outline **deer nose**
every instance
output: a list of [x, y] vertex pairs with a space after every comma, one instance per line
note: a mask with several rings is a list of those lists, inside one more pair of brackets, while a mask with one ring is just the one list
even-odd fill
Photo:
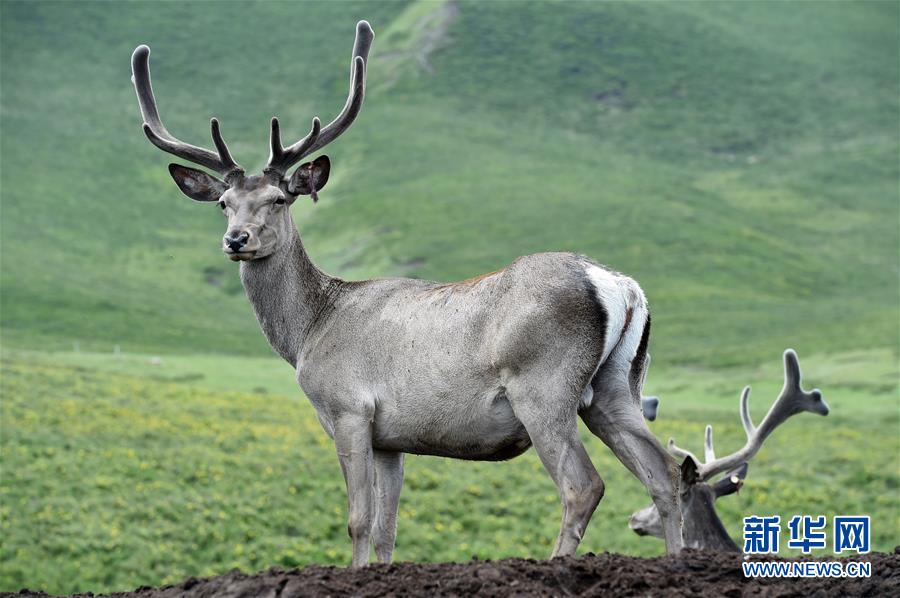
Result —
[[237, 252], [246, 244], [249, 239], [250, 233], [238, 231], [231, 231], [224, 236], [223, 241], [232, 251]]

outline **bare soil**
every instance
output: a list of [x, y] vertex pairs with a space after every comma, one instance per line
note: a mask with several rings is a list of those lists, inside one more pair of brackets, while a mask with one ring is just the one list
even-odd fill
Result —
[[[275, 568], [249, 575], [236, 570], [217, 577], [201, 579], [190, 578], [179, 584], [158, 588], [139, 588], [133, 592], [112, 594], [117, 597], [161, 598], [177, 597], [224, 597], [377, 596], [582, 596], [605, 595], [650, 596], [900, 596], [900, 550], [899, 546], [892, 554], [878, 553], [843, 559], [871, 562], [871, 578], [744, 579], [740, 554], [688, 551], [677, 557], [639, 558], [607, 553], [543, 561], [515, 559], [444, 564], [403, 563], [388, 565], [373, 565], [359, 570], [316, 566], [290, 570]], [[47, 597], [42, 593], [23, 590], [17, 594], [5, 594], [1, 596]], [[780, 560], [832, 560], [834, 559], [778, 559]]]

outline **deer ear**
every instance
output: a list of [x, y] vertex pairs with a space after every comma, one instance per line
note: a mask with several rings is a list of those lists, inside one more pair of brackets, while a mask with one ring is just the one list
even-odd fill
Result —
[[229, 187], [226, 183], [202, 171], [172, 163], [168, 165], [169, 172], [183, 194], [196, 201], [205, 202], [217, 202], [221, 196]]
[[735, 493], [740, 489], [747, 474], [749, 465], [746, 461], [743, 464], [716, 482], [713, 486], [714, 493], [716, 498], [729, 495]]
[[648, 397], [641, 397], [641, 404], [644, 417], [649, 421], [654, 421], [657, 416], [660, 399], [655, 396], [650, 396]]
[[698, 482], [699, 478], [698, 471], [698, 466], [694, 458], [690, 455], [686, 457], [681, 466], [681, 479], [684, 486], [691, 486]]
[[327, 155], [322, 155], [311, 162], [307, 162], [300, 165], [293, 173], [288, 184], [288, 192], [293, 195], [311, 195], [314, 201], [318, 201], [317, 192], [324, 187], [328, 180], [330, 169], [330, 161]]

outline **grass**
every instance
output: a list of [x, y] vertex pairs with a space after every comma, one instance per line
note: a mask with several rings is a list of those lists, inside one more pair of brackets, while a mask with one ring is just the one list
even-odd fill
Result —
[[[277, 360], [198, 355], [157, 359], [148, 355], [20, 352], [3, 352], [2, 456], [0, 589], [34, 588], [52, 592], [109, 591], [174, 582], [191, 575], [213, 575], [237, 566], [245, 570], [317, 563], [346, 564], [349, 554], [344, 487], [332, 444], [320, 427], [310, 406], [293, 387], [291, 368]], [[746, 488], [717, 506], [731, 534], [740, 539], [739, 519], [746, 514], [871, 514], [874, 550], [891, 550], [900, 538], [895, 455], [899, 449], [896, 370], [875, 351], [852, 354], [801, 356], [806, 386], [821, 386], [833, 412], [826, 418], [802, 414], [778, 429], [752, 463]], [[401, 560], [437, 561], [547, 556], [558, 531], [559, 507], [556, 491], [532, 450], [508, 463], [470, 463], [430, 457], [409, 457], [401, 506], [396, 557]], [[765, 367], [749, 372], [684, 368], [655, 371], [647, 389], [663, 396], [660, 419], [651, 426], [661, 439], [673, 434], [682, 445], [698, 451], [704, 422], [714, 423], [719, 453], [737, 449], [743, 440], [737, 410], [737, 393], [745, 383], [754, 383], [753, 410], [757, 423], [781, 386], [778, 354]], [[629, 513], [649, 503], [644, 490], [601, 443], [583, 430], [586, 445], [608, 489], [580, 551], [613, 551], [644, 555], [662, 554], [663, 542], [635, 536], [626, 526]]]
[[[649, 297], [655, 318], [649, 391], [664, 397], [655, 433], [699, 450], [704, 423], [714, 423], [721, 451], [737, 448], [743, 437], [737, 418], [737, 392], [751, 382], [757, 421], [780, 386], [780, 353], [787, 345], [798, 349], [808, 384], [821, 387], [833, 410], [828, 419], [802, 415], [774, 435], [753, 462], [748, 487], [719, 506], [733, 537], [740, 517], [751, 513], [872, 514], [874, 547], [887, 551], [900, 542], [897, 325], [900, 254], [898, 171], [900, 8], [896, 3], [372, 2], [80, 3], [0, 2], [0, 210], [0, 332], [3, 338], [0, 420], [0, 591], [28, 586], [53, 591], [125, 589], [229, 569], [347, 562], [344, 492], [333, 450], [285, 365], [271, 357], [238, 282], [236, 268], [220, 254], [221, 216], [180, 196], [164, 170], [168, 160], [142, 137], [127, 58], [139, 42], [153, 47], [154, 87], [168, 128], [194, 144], [208, 139], [207, 118], [217, 115], [236, 158], [253, 170], [265, 160], [268, 118], [279, 115], [287, 137], [302, 134], [313, 114], [329, 119], [343, 103], [353, 23], [367, 17], [376, 31], [365, 109], [350, 131], [330, 148], [333, 175], [317, 206], [298, 201], [293, 212], [313, 258], [329, 272], [345, 278], [403, 275], [450, 281], [498, 268], [523, 254], [549, 250], [576, 250], [637, 278]], [[556, 493], [532, 452], [506, 465], [411, 457], [401, 513], [397, 558], [428, 561], [548, 555], [559, 517]], [[662, 542], [634, 536], [626, 527], [627, 515], [647, 502], [642, 488], [595, 438], [587, 444], [609, 490], [582, 548], [659, 555]]]

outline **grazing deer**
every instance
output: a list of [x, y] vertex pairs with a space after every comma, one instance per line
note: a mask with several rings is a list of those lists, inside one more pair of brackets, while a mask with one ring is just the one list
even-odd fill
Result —
[[670, 553], [682, 549], [679, 466], [645, 426], [640, 401], [646, 367], [651, 318], [643, 292], [635, 281], [581, 256], [569, 253], [544, 253], [519, 258], [506, 268], [461, 282], [445, 284], [414, 279], [394, 278], [349, 282], [328, 275], [312, 264], [288, 209], [301, 194], [316, 197], [328, 180], [330, 161], [323, 155], [287, 174], [292, 165], [336, 139], [355, 119], [363, 103], [366, 61], [374, 33], [366, 21], [357, 24], [348, 100], [340, 114], [324, 128], [313, 118], [310, 134], [284, 149], [278, 119], [272, 118], [269, 162], [260, 175], [246, 175], [230, 154], [214, 118], [210, 125], [216, 152], [190, 145], [170, 135], [160, 119], [150, 83], [148, 46], [138, 46], [132, 57], [133, 79], [148, 139], [160, 149], [222, 174], [222, 180], [199, 170], [170, 163], [169, 172], [182, 192], [194, 200], [219, 205], [228, 222], [221, 249], [231, 260], [240, 261], [240, 278], [262, 329], [273, 349], [296, 369], [297, 380], [314, 407], [325, 431], [333, 438], [347, 487], [353, 567], [368, 563], [370, 538], [379, 561], [389, 563], [394, 545], [405, 452], [475, 460], [506, 460], [533, 446], [560, 491], [564, 517], [552, 556], [573, 555], [605, 488], [578, 435], [577, 415], [647, 487], [657, 509]]
[[[825, 416], [830, 412], [818, 388], [806, 393], [801, 387], [801, 375], [797, 355], [789, 348], [784, 354], [784, 386], [779, 396], [758, 428], [754, 427], [749, 412], [750, 386], [744, 388], [740, 401], [741, 420], [747, 436], [745, 447], [734, 453], [717, 459], [713, 447], [712, 427], [708, 425], [705, 431], [705, 462], [701, 463], [693, 454], [676, 446], [673, 439], [669, 439], [669, 450], [675, 456], [683, 459], [681, 505], [684, 523], [684, 542], [686, 547], [718, 551], [739, 551], [738, 547], [728, 534], [715, 509], [715, 500], [739, 491], [747, 474], [749, 463], [775, 428], [795, 414], [807, 411]], [[652, 505], [632, 514], [629, 527], [639, 535], [651, 535], [664, 538], [664, 530], [656, 507]], [[728, 473], [716, 482], [710, 482], [716, 475], [728, 471]]]

